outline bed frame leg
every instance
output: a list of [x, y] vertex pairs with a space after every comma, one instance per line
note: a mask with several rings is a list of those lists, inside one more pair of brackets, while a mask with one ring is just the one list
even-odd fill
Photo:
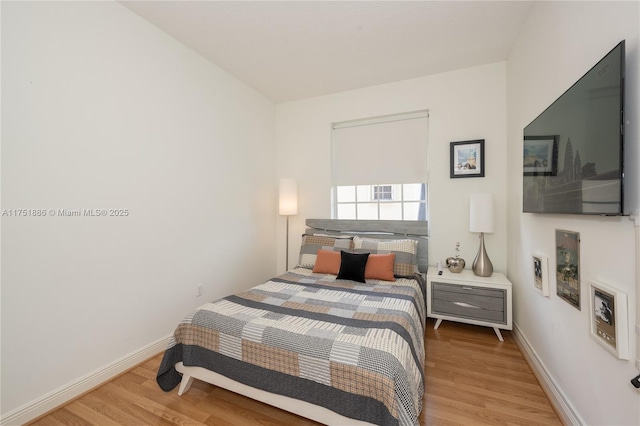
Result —
[[182, 379], [178, 392], [178, 396], [182, 396], [184, 393], [188, 391], [193, 382], [194, 378], [185, 374], [184, 373]]

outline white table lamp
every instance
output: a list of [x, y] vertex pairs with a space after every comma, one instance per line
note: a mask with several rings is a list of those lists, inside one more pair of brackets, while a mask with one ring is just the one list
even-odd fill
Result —
[[286, 216], [286, 270], [288, 270], [289, 246], [289, 216], [298, 214], [297, 185], [297, 183], [294, 179], [282, 178], [279, 185], [279, 215]]
[[490, 233], [494, 232], [493, 194], [487, 193], [483, 194], [472, 194], [470, 198], [470, 232], [480, 232], [480, 245], [478, 253], [473, 263], [472, 268], [475, 275], [483, 277], [490, 277], [493, 272], [493, 266], [485, 249], [484, 242], [484, 232]]

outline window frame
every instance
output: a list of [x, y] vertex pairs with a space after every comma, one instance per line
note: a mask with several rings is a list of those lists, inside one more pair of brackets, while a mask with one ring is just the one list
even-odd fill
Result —
[[[351, 185], [336, 186], [332, 187], [332, 197], [333, 201], [332, 206], [332, 218], [337, 219], [341, 219], [339, 215], [339, 206], [354, 205], [354, 217], [342, 218], [343, 219], [368, 220], [381, 220], [381, 205], [395, 203], [400, 204], [400, 218], [395, 218], [391, 220], [428, 220], [428, 185], [425, 181], [421, 183], [387, 184]], [[405, 185], [424, 185], [424, 199], [413, 199], [409, 200], [405, 199]], [[422, 203], [424, 210], [424, 218], [408, 219], [405, 218], [407, 204], [419, 204], [418, 209]], [[391, 186], [392, 190], [392, 200], [385, 200], [375, 199], [372, 188], [381, 186]], [[376, 204], [376, 219], [359, 217], [359, 207], [367, 204]], [[348, 188], [353, 186], [353, 200], [345, 201], [339, 201], [338, 196], [339, 188]], [[366, 192], [371, 196], [366, 199], [359, 199], [358, 194], [359, 191], [358, 187], [370, 187]]]

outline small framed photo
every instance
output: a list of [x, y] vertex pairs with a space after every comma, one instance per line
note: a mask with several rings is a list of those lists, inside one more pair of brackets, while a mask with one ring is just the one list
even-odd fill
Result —
[[629, 354], [627, 306], [627, 295], [624, 293], [605, 284], [595, 281], [590, 281], [590, 332], [593, 338], [607, 350], [620, 359], [629, 359]]
[[580, 266], [579, 249], [580, 238], [577, 232], [556, 229], [556, 294], [562, 299], [577, 309], [581, 311], [581, 291], [579, 267]]
[[548, 264], [547, 257], [535, 254], [532, 256], [533, 264], [532, 262], [533, 270], [534, 286], [536, 290], [540, 292], [544, 296], [549, 297], [548, 269]]
[[484, 169], [485, 165], [484, 156], [484, 139], [478, 140], [455, 142], [450, 142], [450, 178], [485, 177]]
[[557, 176], [558, 146], [558, 135], [550, 136], [524, 136], [523, 167], [525, 176]]

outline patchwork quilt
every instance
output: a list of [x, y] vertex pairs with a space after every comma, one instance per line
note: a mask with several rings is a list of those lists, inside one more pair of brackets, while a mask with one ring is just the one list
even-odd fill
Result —
[[336, 279], [335, 275], [313, 274], [309, 269], [298, 268], [248, 290], [204, 305], [185, 317], [177, 328], [165, 354], [157, 375], [157, 381], [162, 390], [169, 391], [179, 384], [181, 377], [173, 365], [181, 361], [187, 366], [203, 367], [255, 388], [295, 398], [325, 407], [347, 417], [382, 425], [417, 425], [424, 392], [424, 339], [425, 315], [424, 282], [419, 275], [414, 279], [402, 278], [392, 282], [369, 280], [365, 283]]

